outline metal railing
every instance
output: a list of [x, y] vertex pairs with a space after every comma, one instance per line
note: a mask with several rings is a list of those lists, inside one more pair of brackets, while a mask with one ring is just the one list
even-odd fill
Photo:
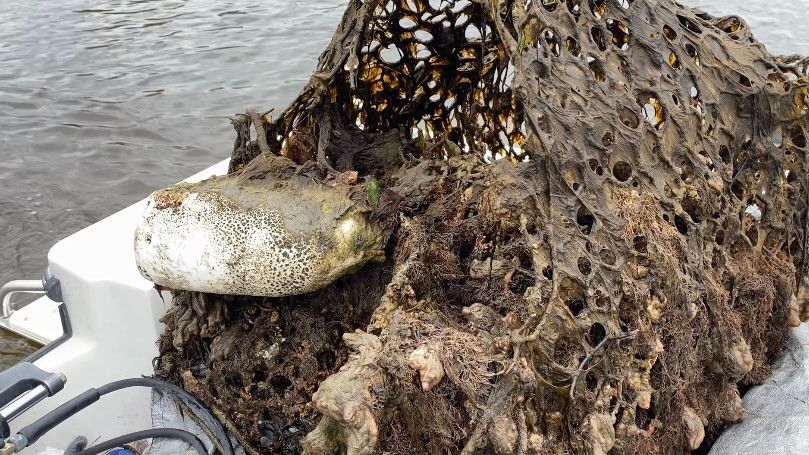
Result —
[[45, 294], [45, 288], [43, 282], [39, 280], [13, 280], [0, 287], [0, 299], [2, 302], [2, 314], [0, 318], [4, 319], [8, 319], [15, 309], [12, 305], [11, 299], [14, 294], [22, 293], [35, 294]]

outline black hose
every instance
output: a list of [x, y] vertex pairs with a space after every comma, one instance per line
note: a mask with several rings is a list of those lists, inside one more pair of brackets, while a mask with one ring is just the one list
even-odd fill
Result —
[[224, 455], [234, 455], [234, 450], [227, 432], [219, 420], [212, 414], [208, 408], [193, 395], [181, 388], [171, 383], [153, 378], [130, 378], [109, 383], [98, 388], [99, 394], [104, 395], [122, 389], [132, 387], [144, 387], [162, 391], [173, 395], [180, 399], [193, 413], [200, 421], [200, 426], [208, 435]]
[[193, 447], [199, 455], [208, 455], [205, 447], [201, 440], [194, 434], [184, 430], [169, 428], [155, 428], [131, 433], [114, 438], [83, 450], [76, 453], [76, 455], [96, 455], [108, 450], [120, 447], [126, 444], [141, 440], [152, 438], [165, 438], [178, 439], [184, 441]]
[[96, 389], [90, 389], [66, 402], [31, 424], [21, 429], [18, 433], [26, 437], [29, 445], [33, 443], [43, 435], [73, 415], [96, 401], [102, 396], [115, 391], [131, 387], [145, 387], [173, 394], [185, 404], [201, 422], [203, 428], [223, 455], [234, 455], [234, 451], [228, 435], [221, 423], [198, 399], [183, 389], [167, 382], [152, 378], [132, 378], [117, 381], [104, 385]]

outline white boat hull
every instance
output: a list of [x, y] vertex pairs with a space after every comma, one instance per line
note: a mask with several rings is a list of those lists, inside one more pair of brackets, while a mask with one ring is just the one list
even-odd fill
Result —
[[[64, 373], [67, 379], [64, 390], [36, 405], [11, 423], [12, 432], [32, 422], [66, 401], [91, 387], [96, 387], [116, 380], [153, 374], [153, 359], [158, 355], [156, 342], [163, 330], [159, 319], [171, 304], [169, 295], [163, 300], [152, 283], [143, 278], [136, 268], [132, 241], [135, 228], [142, 217], [146, 203], [145, 199], [58, 242], [50, 251], [48, 257], [49, 269], [59, 279], [72, 331], [69, 338], [34, 361], [35, 365], [46, 371]], [[74, 416], [45, 435], [22, 453], [44, 454], [60, 453], [77, 435], [85, 435], [90, 442], [105, 440], [134, 431], [152, 428], [151, 394], [148, 389], [134, 388], [115, 392]], [[58, 314], [58, 304], [43, 297], [15, 312], [9, 320], [18, 332], [34, 340], [49, 341], [61, 331], [53, 317], [55, 310]], [[224, 160], [187, 180], [194, 181], [226, 173], [228, 160]]]

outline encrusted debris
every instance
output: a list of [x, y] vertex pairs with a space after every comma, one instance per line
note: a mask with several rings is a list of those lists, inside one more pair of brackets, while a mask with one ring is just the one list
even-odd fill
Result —
[[301, 95], [274, 122], [254, 113], [233, 118], [237, 136], [230, 168], [233, 177], [256, 171], [272, 155], [283, 155], [319, 182], [340, 173], [384, 242], [385, 262], [371, 264], [312, 293], [279, 298], [252, 298], [180, 292], [168, 316], [157, 373], [181, 384], [190, 371], [196, 393], [220, 415], [248, 449], [260, 453], [348, 454], [665, 454], [707, 449], [724, 426], [743, 418], [740, 396], [747, 387], [765, 381], [791, 327], [809, 317], [807, 267], [807, 59], [769, 55], [738, 16], [717, 17], [665, 0], [554, 0], [502, 1], [352, 0], [334, 37]]

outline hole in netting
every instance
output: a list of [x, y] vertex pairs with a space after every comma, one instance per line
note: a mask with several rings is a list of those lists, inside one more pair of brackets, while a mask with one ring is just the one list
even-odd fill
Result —
[[668, 61], [669, 65], [676, 70], [680, 70], [682, 66], [678, 58], [674, 52], [671, 52], [669, 56]]
[[633, 0], [618, 0], [618, 2], [621, 6], [622, 8], [627, 9], [630, 7]]
[[766, 235], [763, 245], [763, 249], [766, 251], [770, 251], [774, 252], [780, 250], [783, 243], [781, 239], [783, 237], [778, 233], [772, 232], [768, 235]]
[[596, 298], [596, 305], [597, 307], [602, 309], [606, 309], [610, 308], [611, 304], [611, 302], [609, 298], [605, 296], [601, 296]]
[[[381, 45], [381, 43], [380, 42], [376, 40], [372, 40], [372, 41], [362, 48], [361, 51], [363, 54], [367, 54], [371, 52], [375, 52]], [[351, 68], [346, 67], [347, 71]]]
[[587, 59], [588, 63], [588, 67], [589, 67], [594, 77], [598, 82], [602, 82], [606, 81], [606, 77], [605, 72], [601, 63], [601, 62], [592, 56], [588, 56]]
[[592, 372], [588, 372], [585, 377], [585, 384], [588, 390], [592, 391], [596, 389], [598, 383], [596, 375]]
[[277, 375], [270, 378], [270, 383], [274, 390], [278, 395], [281, 395], [292, 386], [292, 381], [285, 376], [281, 375]]
[[[617, 406], [619, 401], [617, 397], [613, 395], [610, 399], [608, 407], [610, 413], [615, 413], [617, 409]], [[620, 422], [622, 420], [618, 419], [616, 421]]]
[[540, 78], [545, 79], [549, 76], [550, 72], [548, 66], [544, 63], [535, 59], [530, 65], [530, 67], [534, 73], [540, 77]]
[[744, 86], [747, 87], [752, 87], [752, 83], [750, 79], [743, 75], [740, 75], [739, 78], [739, 83]]
[[391, 44], [379, 50], [379, 58], [384, 62], [388, 64], [396, 64], [402, 59], [403, 55], [401, 51], [396, 44]]
[[687, 213], [694, 223], [700, 223], [703, 218], [702, 213], [703, 211], [700, 202], [697, 198], [690, 195], [686, 195], [681, 203], [683, 210]]
[[761, 207], [756, 203], [749, 203], [745, 209], [745, 213], [751, 216], [756, 222], [760, 222], [763, 216], [763, 211]]
[[556, 58], [557, 57], [560, 56], [560, 45], [556, 35], [552, 29], [546, 29], [543, 34], [543, 36], [548, 47]]
[[688, 161], [684, 160], [680, 162], [681, 172], [681, 179], [686, 183], [690, 182], [694, 179], [695, 175], [695, 169], [693, 165]]
[[677, 228], [678, 232], [684, 236], [687, 236], [688, 232], [688, 225], [685, 219], [679, 215], [675, 215], [674, 219], [675, 227]]
[[795, 125], [789, 128], [789, 137], [792, 144], [796, 147], [801, 148], [805, 148], [807, 144], [806, 136], [803, 129], [800, 125]]
[[415, 39], [422, 43], [428, 43], [432, 42], [433, 38], [434, 38], [432, 34], [429, 32], [425, 30], [419, 29], [414, 32]]
[[746, 230], [745, 234], [746, 236], [754, 246], [758, 244], [759, 235], [759, 231], [756, 225], [752, 225]]
[[524, 295], [528, 289], [536, 284], [536, 280], [534, 276], [519, 270], [512, 275], [511, 281], [509, 285], [509, 290], [513, 293], [519, 295]]
[[586, 207], [582, 206], [577, 210], [576, 219], [577, 224], [580, 226], [580, 229], [584, 234], [589, 235], [592, 231], [593, 225], [595, 221], [594, 217], [590, 211]]
[[415, 58], [419, 60], [425, 60], [429, 59], [432, 55], [432, 53], [424, 44], [420, 43], [416, 43], [416, 53]]
[[606, 338], [607, 334], [606, 328], [600, 323], [596, 322], [590, 326], [587, 335], [587, 340], [590, 345], [594, 347], [600, 343]]
[[744, 28], [740, 18], [736, 16], [728, 16], [719, 21], [715, 24], [717, 28], [722, 30], [727, 33], [736, 33]]
[[743, 187], [741, 182], [739, 181], [734, 181], [731, 185], [731, 191], [737, 199], [742, 200], [744, 199], [744, 187]]
[[455, 0], [454, 3], [451, 8], [450, 11], [455, 14], [459, 13], [461, 11], [466, 9], [472, 5], [472, 2], [469, 0]]
[[464, 35], [466, 40], [471, 43], [478, 42], [482, 42], [482, 34], [480, 29], [474, 24], [469, 24], [464, 31]]
[[591, 263], [589, 259], [583, 256], [579, 257], [577, 265], [579, 270], [583, 275], [588, 276], [592, 271]]
[[663, 25], [663, 33], [666, 38], [671, 41], [675, 40], [677, 36], [677, 34], [674, 29], [667, 25]]
[[664, 122], [665, 118], [664, 109], [659, 99], [655, 96], [649, 96], [647, 100], [642, 105], [643, 107], [642, 112], [645, 119], [648, 122], [658, 130]]
[[322, 369], [331, 369], [335, 367], [337, 361], [336, 356], [334, 352], [329, 350], [323, 350], [316, 355], [318, 362]]
[[581, 298], [571, 300], [567, 301], [566, 305], [574, 317], [579, 315], [586, 307], [585, 301]]
[[724, 230], [718, 230], [715, 235], [715, 241], [719, 246], [723, 245], [725, 240], [725, 234]]
[[697, 34], [701, 34], [702, 32], [701, 28], [694, 22], [688, 18], [678, 14], [676, 16], [681, 25], [687, 30], [693, 33]]
[[752, 137], [748, 133], [744, 138], [742, 143], [741, 145], [741, 149], [745, 151], [749, 150], [750, 148], [753, 143]]
[[605, 147], [609, 147], [613, 144], [615, 140], [613, 135], [611, 131], [606, 131], [602, 137], [602, 143]]
[[433, 24], [437, 24], [441, 23], [442, 27], [445, 28], [449, 28], [450, 24], [445, 13], [443, 13], [432, 17], [429, 22]]
[[578, 360], [584, 353], [583, 348], [579, 345], [578, 341], [568, 336], [562, 336], [557, 339], [554, 344], [553, 360], [560, 365], [573, 367], [577, 365]]
[[607, 0], [588, 0], [588, 4], [593, 15], [599, 20], [606, 12], [607, 8]]
[[572, 55], [577, 58], [581, 57], [581, 49], [578, 42], [575, 38], [571, 37], [567, 37], [565, 41], [567, 51]]
[[789, 255], [794, 258], [798, 258], [801, 255], [803, 247], [801, 241], [796, 238], [790, 242], [788, 246], [785, 245], [786, 248], [788, 248]]
[[649, 411], [638, 406], [636, 408], [635, 423], [638, 428], [645, 431], [650, 426], [652, 422], [652, 418], [649, 414]]
[[542, 275], [548, 280], [552, 280], [553, 278], [553, 268], [550, 266], [545, 266], [542, 271]]
[[553, 12], [557, 8], [558, 4], [556, 0], [542, 0], [541, 5], [548, 11]]
[[455, 21], [454, 26], [455, 28], [459, 28], [465, 25], [466, 25], [470, 18], [470, 16], [465, 13], [463, 13], [458, 16]]
[[588, 160], [588, 164], [590, 168], [594, 173], [599, 166], [599, 163], [597, 159], [592, 158]]
[[623, 182], [628, 181], [632, 174], [632, 168], [630, 164], [624, 161], [619, 161], [614, 164], [613, 169], [613, 174], [617, 180]]
[[685, 43], [684, 48], [691, 59], [699, 66], [700, 62], [699, 61], [699, 57], [697, 49], [693, 44], [689, 43]]
[[262, 368], [258, 368], [254, 373], [253, 378], [253, 382], [261, 382], [266, 381], [268, 375], [266, 370]]
[[605, 248], [599, 252], [599, 256], [604, 263], [610, 265], [615, 265], [617, 258], [614, 252], [610, 250]]
[[245, 385], [242, 376], [238, 373], [234, 372], [230, 372], [226, 374], [225, 380], [229, 385], [233, 386], [235, 390], [239, 390], [243, 389]]
[[607, 48], [606, 43], [606, 39], [603, 32], [601, 28], [597, 26], [593, 26], [591, 29], [591, 37], [594, 44], [602, 51], [606, 51]]
[[581, 7], [580, 2], [579, 0], [566, 0], [566, 4], [569, 12], [577, 19], [581, 12]]
[[725, 145], [721, 145], [719, 149], [719, 154], [720, 158], [724, 164], [729, 164], [730, 162], [730, 153], [728, 147]]
[[619, 112], [619, 118], [624, 125], [630, 128], [634, 129], [638, 127], [640, 122], [639, 118], [630, 108], [623, 107]]
[[633, 249], [639, 253], [644, 254], [648, 252], [647, 248], [648, 248], [647, 240], [645, 236], [640, 235], [633, 238]]
[[416, 19], [409, 16], [404, 16], [399, 20], [398, 24], [401, 28], [406, 30], [410, 30], [414, 28], [418, 25], [418, 23]]
[[621, 50], [625, 50], [629, 48], [630, 38], [630, 33], [628, 28], [621, 22], [615, 19], [609, 19], [606, 21], [607, 25], [607, 29], [612, 33], [612, 43]]

